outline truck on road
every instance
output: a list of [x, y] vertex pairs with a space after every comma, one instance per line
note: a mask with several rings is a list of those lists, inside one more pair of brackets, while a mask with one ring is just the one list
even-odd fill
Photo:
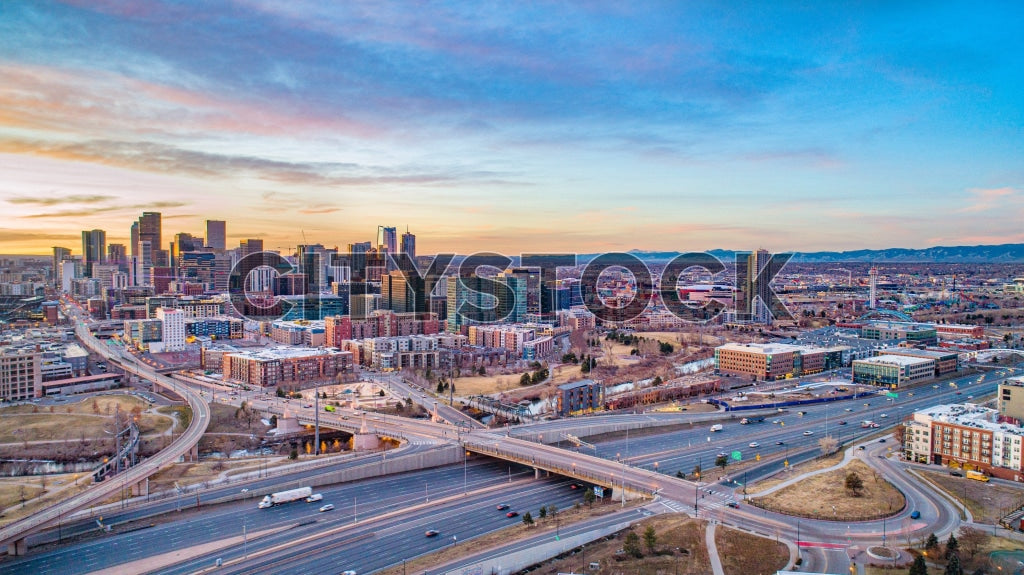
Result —
[[293, 489], [269, 494], [262, 499], [258, 505], [259, 509], [269, 508], [277, 505], [307, 498], [312, 495], [312, 491], [311, 487], [304, 487]]
[[763, 415], [758, 417], [753, 417], [741, 418], [740, 423], [744, 425], [748, 424], [764, 422], [765, 418]]
[[710, 431], [713, 432], [717, 432], [722, 430], [723, 428], [722, 424], [715, 424], [710, 427]]

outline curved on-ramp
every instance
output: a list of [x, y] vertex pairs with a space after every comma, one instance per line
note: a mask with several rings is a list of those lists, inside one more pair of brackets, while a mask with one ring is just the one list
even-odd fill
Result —
[[84, 324], [80, 322], [75, 331], [82, 343], [108, 360], [118, 362], [125, 371], [149, 380], [155, 384], [172, 390], [187, 401], [193, 413], [192, 421], [187, 429], [167, 447], [145, 461], [126, 470], [122, 475], [94, 485], [85, 491], [34, 513], [0, 529], [0, 546], [4, 546], [10, 555], [20, 554], [25, 551], [24, 540], [28, 535], [54, 525], [63, 517], [110, 497], [127, 485], [133, 485], [147, 478], [194, 448], [208, 427], [210, 420], [210, 409], [208, 404], [196, 393], [183, 384], [161, 375], [139, 365], [132, 356], [119, 357], [95, 338]]

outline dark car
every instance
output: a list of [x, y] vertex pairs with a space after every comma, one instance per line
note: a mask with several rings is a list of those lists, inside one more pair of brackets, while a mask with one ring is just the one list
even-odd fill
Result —
[[922, 516], [921, 515], [920, 511], [915, 510], [910, 514], [911, 519], [918, 519]]
[[847, 425], [847, 422], [844, 420], [842, 420], [838, 422], [838, 425]]
[[515, 511], [509, 511], [506, 515], [506, 517], [511, 518], [515, 517], [519, 515], [519, 513]]
[[886, 443], [886, 439], [884, 438], [883, 438], [879, 440], [879, 443]]
[[957, 471], [950, 471], [949, 475], [956, 477], [963, 477], [963, 475], [961, 472]]
[[439, 531], [432, 529], [425, 531], [425, 536], [428, 537], [433, 537], [438, 535]]
[[727, 505], [728, 507], [736, 509], [739, 509], [740, 505], [736, 502], [731, 502], [727, 503]]
[[498, 510], [505, 510], [509, 508], [509, 505], [507, 504], [500, 504], [496, 506], [497, 511]]
[[783, 441], [779, 440], [781, 441], [776, 441], [776, 445], [785, 445], [784, 441]]

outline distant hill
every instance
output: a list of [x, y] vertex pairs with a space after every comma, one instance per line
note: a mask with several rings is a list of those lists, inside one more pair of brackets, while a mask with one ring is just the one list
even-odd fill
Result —
[[[875, 250], [831, 251], [796, 253], [792, 262], [811, 263], [853, 262], [894, 263], [1024, 263], [1024, 244], [1004, 244], [1000, 245], [956, 246], [939, 246], [921, 249], [893, 248]], [[667, 261], [677, 256], [680, 252], [670, 252], [631, 250], [630, 253], [645, 261], [658, 262]], [[734, 261], [736, 250], [715, 249], [707, 252], [725, 262]], [[580, 256], [581, 260], [588, 261], [594, 254]]]

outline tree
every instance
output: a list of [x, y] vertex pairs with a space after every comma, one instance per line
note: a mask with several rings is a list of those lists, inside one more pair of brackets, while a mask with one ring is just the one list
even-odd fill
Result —
[[659, 345], [659, 350], [662, 354], [667, 355], [671, 354], [674, 350], [674, 346], [672, 344], [665, 342], [661, 342]]
[[486, 376], [487, 374], [486, 370], [484, 366], [480, 366], [477, 373], [481, 376]]
[[930, 551], [937, 549], [939, 545], [939, 541], [934, 533], [930, 533], [925, 543], [925, 549]]
[[909, 570], [908, 575], [928, 575], [926, 562], [925, 561], [923, 555], [917, 555], [914, 560], [914, 561]]
[[652, 386], [658, 386], [662, 385], [663, 381], [662, 377], [661, 376], [656, 376], [653, 380], [652, 382]]
[[698, 464], [699, 465], [695, 465], [694, 470], [693, 468], [692, 475], [693, 475], [695, 479], [700, 479], [701, 474], [702, 470], [700, 465]]
[[289, 455], [289, 459], [293, 460], [297, 459], [298, 455], [298, 449], [293, 447], [290, 452]]
[[625, 553], [636, 558], [640, 558], [643, 556], [640, 544], [640, 537], [635, 532], [631, 531], [626, 536], [623, 547]]
[[527, 511], [523, 516], [522, 521], [525, 526], [528, 527], [532, 526], [534, 523], [531, 513]]
[[944, 572], [944, 575], [963, 575], [963, 572], [959, 556], [954, 552], [949, 558], [949, 559]]
[[961, 536], [958, 542], [957, 547], [964, 553], [966, 561], [972, 561], [979, 550], [984, 547], [990, 536], [982, 530], [970, 527], [964, 527], [960, 530]]
[[946, 544], [945, 555], [945, 559], [950, 559], [950, 557], [954, 555], [958, 555], [959, 543], [952, 532], [951, 532]]
[[657, 537], [655, 529], [653, 525], [648, 525], [643, 534], [643, 538], [644, 544], [650, 554], [654, 554], [657, 541]]
[[385, 397], [386, 394], [384, 390], [382, 388], [378, 393], [379, 397]]
[[596, 499], [596, 495], [594, 493], [593, 489], [586, 489], [583, 495], [583, 499], [586, 504], [591, 507]]
[[728, 457], [725, 455], [718, 455], [715, 460], [715, 465], [719, 467], [724, 471], [728, 463]]
[[542, 506], [539, 511], [538, 514], [539, 519], [545, 519], [547, 515], [547, 508], [546, 506]]
[[278, 387], [276, 390], [276, 396], [280, 398], [284, 398], [286, 397], [286, 393], [285, 392], [282, 388]]
[[529, 374], [530, 373], [523, 373], [520, 379], [520, 385], [523, 386], [527, 386], [531, 384], [531, 378]]
[[847, 474], [845, 481], [845, 488], [855, 497], [859, 497], [864, 486], [863, 481], [857, 473], [852, 471]]
[[443, 380], [439, 380], [436, 387], [436, 392], [439, 394], [443, 392], [444, 390], [444, 384]]
[[838, 448], [839, 442], [834, 436], [826, 436], [819, 439], [819, 445], [822, 455], [829, 455], [835, 452]]

